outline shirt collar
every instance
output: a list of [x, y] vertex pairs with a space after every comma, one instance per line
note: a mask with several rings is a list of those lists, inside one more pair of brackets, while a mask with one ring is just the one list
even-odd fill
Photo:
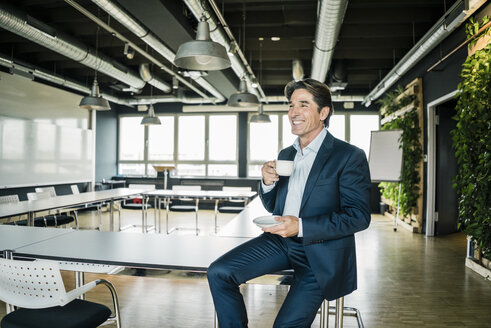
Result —
[[[322, 144], [324, 139], [327, 134], [327, 128], [323, 128], [317, 137], [307, 146], [305, 148], [316, 153], [318, 152]], [[293, 146], [297, 152], [297, 153], [301, 153], [300, 141], [298, 136], [293, 144]]]

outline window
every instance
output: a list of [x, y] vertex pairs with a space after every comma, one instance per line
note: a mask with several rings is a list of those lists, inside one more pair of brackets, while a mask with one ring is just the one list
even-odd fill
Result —
[[[268, 113], [271, 119], [271, 123], [261, 123], [249, 124], [248, 161], [247, 173], [249, 177], [260, 177], [263, 163], [276, 158], [280, 150], [289, 146], [294, 142], [297, 136], [292, 134], [287, 112], [272, 115]], [[368, 157], [371, 130], [379, 130], [379, 117], [377, 113], [366, 112], [357, 114], [345, 113], [336, 113], [331, 116], [328, 130], [334, 137], [351, 143], [364, 150]]]
[[233, 115], [214, 115], [209, 117], [209, 159], [212, 161], [218, 161], [222, 160], [227, 161], [235, 161], [237, 158], [237, 116]]
[[172, 161], [174, 152], [174, 116], [164, 116], [159, 118], [161, 121], [161, 125], [149, 126], [148, 149], [148, 156], [149, 160], [157, 160]]
[[350, 115], [350, 143], [364, 150], [368, 159], [371, 135], [371, 131], [379, 130], [379, 119], [378, 115], [368, 114], [366, 115]]
[[186, 114], [158, 115], [163, 124], [159, 125], [146, 127], [140, 124], [142, 116], [120, 116], [119, 153], [118, 174], [144, 176], [157, 176], [154, 165], [172, 166], [176, 168], [173, 174], [184, 176], [237, 176], [238, 169], [237, 146], [237, 115]]
[[205, 148], [205, 116], [181, 116], [177, 119], [179, 120], [178, 133], [178, 160], [204, 160]]
[[346, 141], [345, 132], [345, 115], [335, 115], [333, 114], [330, 119], [328, 130], [334, 137], [344, 141]]
[[119, 146], [120, 144], [119, 151], [120, 154], [119, 157], [120, 160], [144, 160], [144, 126], [140, 124], [141, 120], [141, 117], [122, 117], [120, 121]]

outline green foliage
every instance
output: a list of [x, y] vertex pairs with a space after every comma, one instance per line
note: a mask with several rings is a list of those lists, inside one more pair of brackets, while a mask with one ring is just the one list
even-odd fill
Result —
[[[488, 16], [484, 16], [481, 22], [477, 21], [477, 23], [472, 16], [469, 20], [469, 23], [466, 24], [466, 31], [467, 39], [471, 38], [478, 33], [479, 29], [486, 25], [490, 20]], [[472, 48], [479, 38], [475, 38], [475, 39], [469, 42], [468, 44], [468, 48]], [[491, 26], [490, 25], [482, 34], [486, 34], [491, 30]]]
[[[404, 216], [409, 216], [412, 212], [413, 207], [417, 206], [417, 201], [419, 197], [419, 182], [421, 178], [419, 175], [418, 169], [422, 158], [422, 146], [420, 142], [421, 130], [419, 127], [419, 120], [417, 112], [413, 110], [404, 115], [384, 124], [381, 129], [384, 130], [390, 130], [399, 129], [403, 131], [401, 138], [403, 153], [403, 164], [401, 180], [401, 190], [400, 209]], [[399, 85], [395, 90], [389, 93], [377, 103], [386, 108], [386, 115], [390, 115], [398, 110], [407, 106], [415, 100], [415, 95], [402, 95], [405, 89]], [[384, 182], [379, 184], [383, 197], [390, 200], [397, 205], [399, 187], [399, 183], [394, 183]]]
[[[491, 74], [490, 70], [491, 56], [491, 42], [485, 48], [476, 52], [463, 63], [461, 75], [462, 80], [458, 87], [461, 91], [458, 95], [457, 113], [454, 118], [457, 122], [456, 127], [452, 132], [454, 146], [458, 164], [458, 173], [454, 180], [454, 186], [457, 190], [459, 197], [458, 201], [459, 209], [459, 227], [474, 240], [485, 257], [491, 258], [491, 188], [490, 177], [491, 165], [490, 161], [491, 157], [491, 117], [490, 113], [491, 107]], [[489, 19], [480, 24], [472, 20], [467, 26], [467, 31], [475, 33]]]

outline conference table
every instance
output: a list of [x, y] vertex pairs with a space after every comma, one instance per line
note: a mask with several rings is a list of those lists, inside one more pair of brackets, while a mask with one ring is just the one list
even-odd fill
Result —
[[[232, 200], [243, 200], [247, 202], [252, 198], [258, 194], [254, 191], [219, 190], [155, 190], [144, 193], [146, 197], [154, 197], [155, 221], [155, 225], [157, 233], [161, 233], [161, 215], [162, 199], [166, 203], [173, 199], [186, 198], [194, 199], [211, 200], [215, 200], [215, 231], [217, 226], [216, 217], [217, 219], [218, 203], [221, 201]], [[168, 223], [168, 219], [167, 205], [166, 207], [166, 233], [169, 234]]]
[[[108, 202], [110, 203], [110, 230], [114, 231], [114, 219], [113, 206], [114, 202], [126, 198], [137, 195], [142, 194], [145, 190], [124, 188], [120, 188], [114, 189], [87, 192], [76, 194], [58, 196], [45, 199], [21, 201], [22, 202], [14, 203], [0, 204], [0, 218], [23, 215], [28, 215], [28, 225], [33, 227], [35, 213], [45, 211], [74, 208], [81, 205], [88, 204]], [[142, 221], [143, 219], [143, 212], [142, 214]]]

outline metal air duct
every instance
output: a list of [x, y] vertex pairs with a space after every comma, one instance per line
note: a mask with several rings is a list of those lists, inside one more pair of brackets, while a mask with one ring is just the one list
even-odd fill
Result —
[[3, 4], [0, 4], [0, 27], [32, 41], [78, 62], [127, 84], [132, 87], [140, 89], [146, 84], [137, 75], [131, 72], [126, 68], [118, 69], [122, 66], [104, 55], [94, 56], [95, 50], [91, 49], [77, 41], [65, 35], [58, 31], [54, 31], [55, 36], [50, 35], [26, 23], [27, 21], [27, 15], [17, 13], [12, 9]]
[[348, 2], [348, 0], [319, 0], [318, 7], [318, 17], [315, 38], [311, 72], [311, 78], [315, 79], [322, 82], [325, 82], [327, 73], [330, 67], [333, 56], [335, 46], [346, 10]]
[[[170, 62], [174, 63], [175, 53], [163, 44], [154, 34], [144, 27], [123, 9], [121, 8], [113, 2], [108, 0], [93, 0], [91, 1], [105, 11], [111, 16], [155, 50]], [[215, 88], [204, 79], [200, 77], [193, 80], [195, 82], [206, 90], [215, 97], [214, 101], [221, 102], [225, 100], [224, 96]], [[196, 89], [192, 84], [178, 74], [173, 74], [180, 82], [194, 90]], [[171, 74], [173, 71], [167, 72]]]

